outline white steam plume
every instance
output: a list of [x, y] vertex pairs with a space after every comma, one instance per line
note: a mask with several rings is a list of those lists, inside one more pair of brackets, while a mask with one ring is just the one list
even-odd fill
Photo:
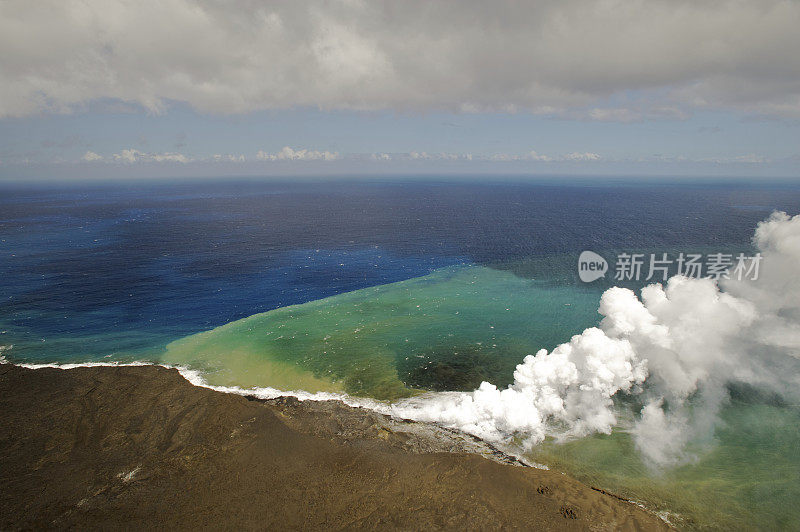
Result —
[[549, 352], [541, 350], [534, 356], [527, 356], [515, 371], [513, 384], [502, 390], [485, 381], [475, 392], [431, 394], [400, 402], [392, 408], [395, 415], [453, 426], [489, 440], [502, 441], [518, 434], [528, 446], [538, 443], [548, 435], [560, 438], [580, 436], [596, 432], [609, 433], [617, 423], [618, 410], [612, 397], [621, 392], [637, 396], [643, 405], [631, 430], [638, 449], [649, 462], [658, 466], [677, 462], [683, 457], [686, 441], [712, 431], [717, 412], [726, 399], [728, 382], [745, 382], [789, 396], [797, 392], [800, 348], [800, 217], [777, 213], [758, 225], [753, 241], [763, 255], [758, 280], [724, 280], [719, 282], [675, 276], [664, 287], [658, 283], [643, 288], [639, 299], [632, 290], [614, 287], [604, 293], [598, 310], [603, 317], [599, 328], [590, 328]]

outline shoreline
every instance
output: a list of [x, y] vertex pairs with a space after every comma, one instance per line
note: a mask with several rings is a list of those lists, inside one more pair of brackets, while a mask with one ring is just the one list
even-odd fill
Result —
[[[437, 437], [443, 439], [457, 438], [463, 441], [472, 441], [470, 448], [463, 450], [503, 463], [515, 463], [522, 466], [548, 470], [548, 465], [531, 462], [509, 450], [500, 447], [494, 443], [458, 429], [441, 425], [435, 422], [421, 421], [394, 415], [389, 402], [363, 397], [351, 396], [342, 392], [308, 392], [304, 390], [281, 390], [269, 387], [244, 388], [237, 386], [223, 386], [210, 384], [205, 380], [200, 372], [185, 367], [148, 361], [118, 362], [33, 363], [12, 363], [0, 355], [0, 365], [7, 364], [31, 370], [46, 369], [71, 370], [79, 368], [122, 367], [158, 367], [170, 370], [176, 370], [191, 385], [212, 390], [221, 393], [237, 395], [251, 400], [268, 402], [295, 400], [299, 402], [310, 402], [317, 405], [324, 403], [335, 403], [347, 408], [362, 411], [364, 415], [377, 414], [390, 424], [413, 424], [429, 428], [431, 438]], [[617, 497], [628, 502], [637, 503], [622, 497]]]
[[2, 528], [102, 526], [201, 528], [220, 526], [299, 528], [467, 528], [530, 527], [549, 529], [670, 530], [664, 521], [634, 503], [582, 483], [560, 472], [538, 469], [473, 436], [433, 424], [397, 419], [366, 408], [347, 405], [338, 400], [306, 401], [291, 396], [262, 398], [195, 385], [176, 369], [144, 364], [107, 364], [31, 369], [7, 363], [0, 365], [1, 399], [6, 420], [1, 429]]

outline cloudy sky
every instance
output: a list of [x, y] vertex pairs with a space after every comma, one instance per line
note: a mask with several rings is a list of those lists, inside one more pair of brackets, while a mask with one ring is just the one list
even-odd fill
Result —
[[0, 0], [0, 178], [202, 175], [284, 175], [430, 173], [800, 176], [800, 3], [794, 0], [546, 1], [307, 1], [285, 2], [232, 1]]

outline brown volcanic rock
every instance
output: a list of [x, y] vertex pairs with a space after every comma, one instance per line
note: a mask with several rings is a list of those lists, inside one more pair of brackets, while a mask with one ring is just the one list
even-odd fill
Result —
[[425, 424], [401, 422], [335, 402], [314, 403], [285, 399], [259, 401], [190, 385], [177, 371], [153, 366], [30, 370], [7, 364], [0, 366], [0, 528], [172, 528], [323, 529], [380, 528], [660, 530], [669, 528], [661, 521], [636, 506], [590, 488], [560, 473], [513, 465], [514, 460], [467, 435]]

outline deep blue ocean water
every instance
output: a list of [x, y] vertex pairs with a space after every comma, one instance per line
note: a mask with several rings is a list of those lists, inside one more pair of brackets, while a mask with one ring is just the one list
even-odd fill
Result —
[[166, 183], [0, 185], [0, 343], [15, 345], [5, 356], [18, 360], [84, 360], [110, 355], [130, 356], [180, 337], [260, 312], [367, 287], [417, 277], [448, 265], [477, 264], [501, 267], [523, 263], [511, 270], [587, 291], [574, 274], [574, 261], [581, 250], [712, 248], [747, 246], [755, 224], [775, 209], [800, 212], [800, 187], [788, 184], [769, 185], [652, 183], [641, 184], [607, 181], [498, 181], [481, 183], [434, 179], [398, 181], [209, 181]]

